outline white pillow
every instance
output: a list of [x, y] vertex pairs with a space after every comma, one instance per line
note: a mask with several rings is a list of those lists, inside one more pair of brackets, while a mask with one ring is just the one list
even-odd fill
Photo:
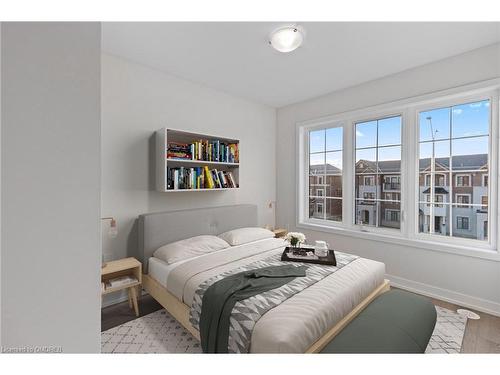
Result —
[[233, 246], [239, 245], [255, 241], [268, 238], [272, 238], [275, 236], [273, 232], [269, 230], [264, 228], [254, 227], [249, 227], [245, 228], [241, 228], [233, 230], [220, 234], [219, 237], [228, 243]]
[[162, 260], [170, 264], [186, 259], [220, 250], [230, 247], [229, 243], [218, 237], [210, 235], [201, 235], [164, 245], [156, 250], [153, 255], [154, 257]]

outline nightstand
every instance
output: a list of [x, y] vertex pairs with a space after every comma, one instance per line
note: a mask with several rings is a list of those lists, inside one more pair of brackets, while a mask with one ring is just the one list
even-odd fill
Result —
[[131, 276], [138, 280], [137, 281], [116, 287], [110, 287], [106, 288], [101, 291], [102, 296], [115, 292], [123, 290], [127, 290], [128, 292], [129, 307], [134, 309], [136, 316], [139, 316], [139, 311], [137, 299], [141, 290], [140, 286], [142, 282], [142, 265], [137, 259], [130, 257], [109, 262], [107, 262], [101, 270], [101, 282], [105, 285], [107, 281], [124, 276]]
[[278, 228], [271, 231], [275, 234], [276, 239], [277, 238], [282, 238], [286, 236], [288, 232], [287, 231], [286, 229]]

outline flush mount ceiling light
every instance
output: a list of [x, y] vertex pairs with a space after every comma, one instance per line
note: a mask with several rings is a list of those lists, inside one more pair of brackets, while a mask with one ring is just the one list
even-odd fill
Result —
[[296, 49], [303, 43], [305, 34], [303, 29], [298, 26], [288, 26], [277, 29], [271, 33], [269, 39], [269, 43], [272, 47], [278, 51], [283, 53], [290, 52]]

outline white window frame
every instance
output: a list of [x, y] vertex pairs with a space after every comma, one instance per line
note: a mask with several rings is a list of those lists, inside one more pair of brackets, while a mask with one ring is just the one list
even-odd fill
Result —
[[[498, 139], [500, 79], [486, 81], [396, 101], [363, 109], [296, 123], [297, 189], [296, 227], [301, 228], [369, 240], [395, 244], [428, 250], [500, 261], [500, 254], [497, 250], [497, 234], [500, 228], [497, 216], [500, 212], [499, 200], [497, 199], [498, 183]], [[489, 201], [488, 220], [489, 224], [488, 241], [451, 237], [440, 238], [440, 236], [418, 233], [418, 199], [419, 195], [418, 172], [418, 115], [420, 111], [477, 101], [490, 99], [490, 125], [489, 172], [490, 176], [488, 190]], [[352, 225], [355, 217], [354, 193], [355, 179], [354, 171], [355, 151], [355, 139], [354, 124], [366, 120], [394, 115], [402, 115], [402, 125], [401, 196], [401, 231], [378, 228], [372, 232], [371, 227]], [[308, 180], [306, 174], [308, 166], [308, 132], [312, 130], [343, 125], [343, 222], [329, 222], [307, 218], [308, 208]]]
[[[351, 192], [355, 192], [355, 176], [356, 144], [356, 124], [367, 122], [376, 121], [394, 117], [401, 117], [401, 144], [397, 146], [401, 147], [400, 182], [400, 195], [400, 228], [389, 228], [356, 223], [356, 211], [355, 196], [351, 197], [353, 214], [351, 223], [351, 227], [372, 233], [379, 233], [387, 235], [395, 235], [399, 236], [402, 232], [404, 228], [403, 218], [404, 202], [404, 195], [401, 189], [405, 178], [406, 168], [406, 155], [404, 149], [405, 120], [406, 112], [399, 110], [383, 110], [381, 111], [376, 111], [369, 115], [365, 115], [353, 116], [348, 122], [351, 135], [350, 146], [352, 165], [347, 168], [352, 169], [352, 179], [351, 177], [352, 186], [348, 188]], [[377, 217], [379, 217], [380, 206], [379, 202], [385, 200], [381, 197], [376, 201]], [[384, 182], [381, 182], [381, 195], [384, 191]], [[377, 184], [374, 176], [374, 185], [376, 188]], [[374, 149], [378, 150], [378, 144]], [[397, 176], [393, 172], [392, 176]], [[358, 199], [362, 201], [363, 197]]]
[[[460, 173], [455, 175], [455, 186], [458, 187], [471, 187], [472, 185], [472, 176], [473, 175], [469, 174]], [[467, 185], [459, 185], [458, 182], [458, 177], [468, 177], [469, 184]]]

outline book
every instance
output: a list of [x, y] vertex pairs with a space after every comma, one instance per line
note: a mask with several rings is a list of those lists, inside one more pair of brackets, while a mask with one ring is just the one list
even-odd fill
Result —
[[131, 284], [135, 283], [138, 281], [136, 277], [130, 276], [121, 276], [107, 281], [106, 286], [108, 288], [113, 288], [122, 287]]

